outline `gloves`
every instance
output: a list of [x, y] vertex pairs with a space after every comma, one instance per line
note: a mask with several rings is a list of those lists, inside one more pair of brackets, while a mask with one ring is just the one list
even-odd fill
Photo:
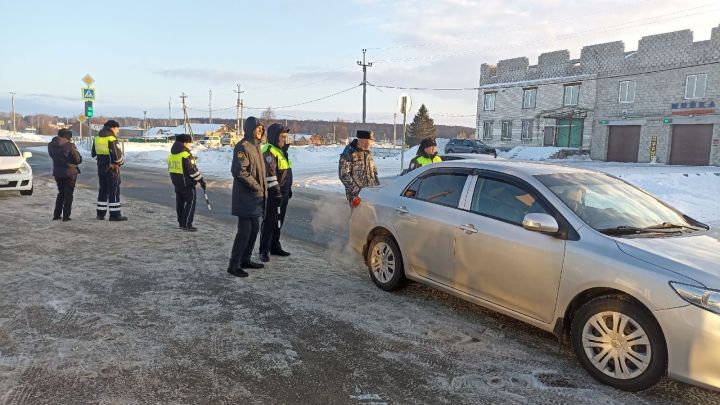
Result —
[[293, 195], [292, 190], [289, 190], [288, 199], [291, 199]]
[[200, 181], [201, 188], [205, 191], [207, 186], [205, 181], [203, 180]]

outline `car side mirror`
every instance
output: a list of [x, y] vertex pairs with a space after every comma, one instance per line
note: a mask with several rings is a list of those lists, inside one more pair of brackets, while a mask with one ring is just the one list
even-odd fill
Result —
[[556, 233], [559, 231], [559, 227], [558, 223], [555, 218], [550, 215], [542, 213], [529, 213], [525, 215], [522, 223], [524, 228], [528, 230], [537, 232], [546, 233]]
[[27, 159], [32, 157], [32, 153], [28, 151], [24, 152], [23, 151], [22, 157], [23, 155], [23, 158]]

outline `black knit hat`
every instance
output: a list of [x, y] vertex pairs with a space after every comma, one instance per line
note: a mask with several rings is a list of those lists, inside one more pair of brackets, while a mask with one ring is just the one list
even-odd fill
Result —
[[433, 137], [429, 137], [422, 139], [422, 140], [420, 144], [419, 150], [423, 150], [428, 147], [433, 146], [437, 146], [436, 139]]
[[64, 138], [71, 139], [73, 134], [71, 130], [63, 128], [59, 130], [57, 135]]
[[356, 135], [357, 139], [365, 139], [374, 140], [374, 133], [373, 131], [363, 130], [357, 130]]
[[108, 120], [104, 125], [104, 127], [109, 128], [119, 128], [120, 126], [118, 122], [114, 120]]
[[186, 143], [191, 142], [189, 143], [193, 142], [192, 136], [188, 134], [179, 134], [175, 136], [175, 142]]

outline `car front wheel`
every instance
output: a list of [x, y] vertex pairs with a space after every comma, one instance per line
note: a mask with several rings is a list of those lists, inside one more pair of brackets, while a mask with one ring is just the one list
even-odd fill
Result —
[[448, 153], [453, 153], [455, 152], [451, 149], [449, 149], [445, 152]]
[[403, 287], [406, 283], [402, 258], [397, 244], [390, 236], [380, 235], [372, 239], [369, 247], [366, 260], [370, 275], [374, 283], [380, 288], [387, 291], [399, 289]]
[[656, 320], [644, 307], [624, 296], [604, 296], [592, 300], [581, 307], [573, 319], [571, 329], [571, 339], [575, 353], [583, 367], [598, 381], [618, 389], [635, 392], [649, 388], [655, 385], [665, 373], [667, 366], [667, 352], [665, 339]]
[[30, 190], [22, 190], [21, 189], [20, 194], [24, 196], [28, 196], [32, 195], [34, 190], [34, 186], [32, 186]]

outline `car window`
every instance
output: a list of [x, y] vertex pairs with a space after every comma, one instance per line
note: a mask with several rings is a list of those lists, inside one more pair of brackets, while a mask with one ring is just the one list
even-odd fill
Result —
[[8, 140], [0, 140], [0, 156], [20, 156], [20, 153], [13, 142]]
[[464, 173], [436, 173], [417, 179], [404, 191], [403, 196], [442, 205], [454, 207], [458, 207], [461, 195], [468, 175]]
[[476, 184], [472, 200], [471, 211], [483, 215], [491, 217], [518, 225], [521, 225], [526, 214], [531, 213], [547, 213], [535, 196], [531, 193], [521, 188], [509, 183], [495, 179], [485, 178], [479, 178]]
[[465, 146], [471, 146], [473, 145], [472, 142], [473, 141], [465, 140], [464, 143]]

